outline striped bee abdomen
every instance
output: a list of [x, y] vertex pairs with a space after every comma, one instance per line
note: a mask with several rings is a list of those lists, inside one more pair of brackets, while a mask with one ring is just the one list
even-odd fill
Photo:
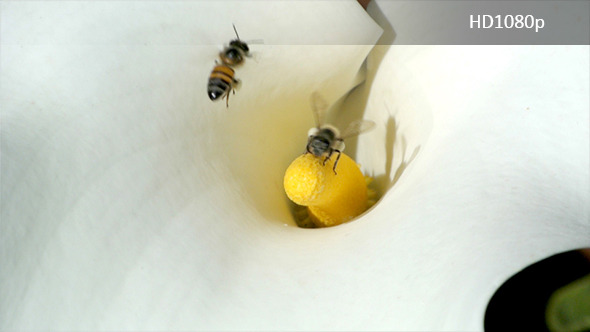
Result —
[[221, 97], [229, 93], [229, 92], [237, 81], [233, 78], [234, 74], [234, 70], [228, 66], [224, 65], [216, 65], [210, 75], [208, 86], [208, 95], [211, 100], [216, 100]]

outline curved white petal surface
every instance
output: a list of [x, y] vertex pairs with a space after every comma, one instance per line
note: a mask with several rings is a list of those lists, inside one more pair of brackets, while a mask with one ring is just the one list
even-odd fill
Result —
[[[355, 1], [186, 2], [99, 2], [2, 3], [2, 191], [0, 312], [2, 329], [105, 330], [344, 330], [481, 330], [485, 307], [494, 290], [509, 276], [530, 263], [554, 253], [588, 245], [590, 231], [588, 137], [589, 46], [380, 46], [370, 51], [382, 32]], [[310, 92], [319, 90], [333, 103], [358, 85], [336, 111], [340, 120], [361, 116], [378, 121], [378, 129], [347, 144], [365, 171], [375, 177], [384, 195], [379, 203], [358, 220], [334, 228], [311, 230], [295, 228], [281, 183], [285, 168], [305, 147], [307, 129], [314, 124], [309, 105]], [[207, 79], [221, 45], [234, 38], [232, 22], [244, 40], [263, 40], [250, 45], [254, 55], [235, 74], [243, 82], [226, 109], [224, 102], [211, 102], [205, 94]]]

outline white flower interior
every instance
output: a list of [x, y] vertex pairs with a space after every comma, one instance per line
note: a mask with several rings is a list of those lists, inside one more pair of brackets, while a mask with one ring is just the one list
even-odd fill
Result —
[[[314, 125], [308, 97], [318, 89], [332, 104], [364, 79], [363, 62], [381, 32], [355, 1], [186, 2], [11, 2], [2, 4], [2, 188], [0, 329], [135, 330], [261, 330], [376, 329], [401, 330], [481, 330], [484, 308], [498, 284], [522, 267], [547, 255], [587, 244], [589, 225], [588, 99], [589, 47], [474, 47], [396, 46], [375, 48], [367, 63], [367, 81], [337, 106], [335, 116], [343, 122], [360, 116], [377, 121], [377, 130], [346, 143], [366, 172], [375, 176], [385, 196], [360, 220], [334, 228], [311, 231], [283, 225], [292, 218], [282, 188], [282, 173], [298, 153], [304, 153], [307, 130]], [[220, 47], [234, 37], [233, 22], [244, 40], [263, 39], [265, 44], [251, 44], [252, 56], [235, 74], [243, 82], [226, 109], [224, 102], [212, 103], [206, 95], [206, 82]]]

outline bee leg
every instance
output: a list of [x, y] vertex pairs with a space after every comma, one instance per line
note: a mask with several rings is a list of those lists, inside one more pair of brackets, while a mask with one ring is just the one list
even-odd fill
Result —
[[338, 155], [334, 164], [333, 169], [334, 172], [337, 176], [336, 167], [341, 155], [341, 151], [337, 150], [333, 150], [335, 151], [339, 154]]
[[[226, 108], [230, 107], [229, 106], [229, 99], [230, 95], [229, 91], [227, 91], [226, 96]], [[233, 87], [232, 90], [233, 92]]]
[[[230, 88], [232, 93], [235, 95], [235, 87], [240, 81], [233, 78], [232, 79], [232, 84]], [[228, 90], [226, 98], [226, 107], [228, 107], [229, 97], [230, 94]]]
[[332, 154], [333, 154], [334, 150], [330, 150], [330, 152], [326, 158], [325, 158], [323, 162], [323, 166], [325, 166], [325, 163], [330, 159]]

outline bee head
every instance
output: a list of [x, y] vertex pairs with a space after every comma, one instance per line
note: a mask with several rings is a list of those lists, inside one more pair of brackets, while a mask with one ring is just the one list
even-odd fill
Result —
[[328, 151], [329, 151], [330, 147], [330, 141], [324, 137], [320, 136], [311, 136], [309, 139], [307, 146], [307, 151], [318, 157], [321, 156]]
[[238, 39], [235, 40], [232, 40], [229, 45], [231, 47], [239, 49], [242, 51], [247, 55], [249, 53], [249, 49], [248, 44]]

